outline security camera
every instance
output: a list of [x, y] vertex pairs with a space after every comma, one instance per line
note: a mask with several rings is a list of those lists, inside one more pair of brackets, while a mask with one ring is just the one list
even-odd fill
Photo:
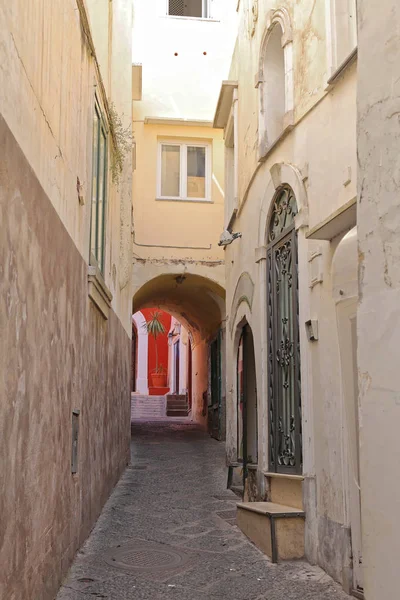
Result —
[[220, 242], [219, 240], [218, 246], [226, 246], [230, 244], [236, 239], [242, 237], [242, 233], [234, 233], [227, 231], [229, 230], [224, 230], [220, 237]]

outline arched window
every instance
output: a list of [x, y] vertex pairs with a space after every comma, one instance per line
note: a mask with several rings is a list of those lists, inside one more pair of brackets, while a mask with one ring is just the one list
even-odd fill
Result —
[[301, 426], [300, 361], [299, 324], [297, 237], [294, 220], [297, 213], [297, 205], [293, 190], [288, 186], [284, 186], [278, 190], [274, 200], [267, 232], [267, 296], [268, 302], [267, 311], [268, 341], [269, 429], [270, 471], [286, 473], [302, 473]]
[[263, 73], [264, 86], [263, 103], [263, 107], [265, 114], [265, 123], [267, 140], [269, 144], [276, 140], [282, 132], [284, 128], [285, 102], [285, 69], [284, 50], [282, 46], [281, 39], [283, 33], [280, 24], [276, 24], [273, 28], [270, 34], [265, 54]]
[[259, 74], [257, 84], [260, 96], [259, 103], [260, 107], [259, 124], [260, 145], [259, 152], [262, 157], [268, 150], [293, 122], [293, 69], [291, 32], [288, 14], [285, 9], [280, 9], [271, 13], [261, 47]]

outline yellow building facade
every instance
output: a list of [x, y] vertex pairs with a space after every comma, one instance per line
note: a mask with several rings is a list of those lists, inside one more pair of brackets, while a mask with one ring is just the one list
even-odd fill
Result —
[[[213, 394], [209, 388], [208, 356], [210, 343], [223, 334], [225, 311], [225, 281], [224, 254], [218, 243], [223, 228], [224, 210], [224, 146], [222, 132], [213, 129], [212, 119], [220, 78], [227, 75], [235, 36], [236, 14], [226, 1], [188, 3], [187, 14], [179, 13], [173, 4], [159, 0], [151, 5], [134, 2], [135, 16], [133, 59], [133, 125], [136, 160], [133, 182], [134, 209], [135, 217], [133, 273], [134, 286], [133, 313], [145, 307], [160, 307], [174, 316], [188, 329], [193, 352], [192, 419], [205, 423]], [[218, 430], [224, 429], [223, 416], [217, 410]], [[152, 23], [151, 31], [145, 30], [144, 23]]]

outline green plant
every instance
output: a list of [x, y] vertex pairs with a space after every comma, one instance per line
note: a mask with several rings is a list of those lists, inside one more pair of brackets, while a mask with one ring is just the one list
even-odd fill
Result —
[[166, 372], [163, 365], [158, 366], [158, 357], [157, 338], [166, 332], [165, 327], [161, 320], [162, 313], [159, 311], [154, 311], [151, 315], [150, 320], [146, 322], [143, 326], [147, 331], [147, 333], [153, 337], [155, 341], [155, 348], [156, 366], [153, 372], [156, 373], [164, 373]]
[[124, 127], [121, 118], [118, 113], [113, 102], [109, 103], [110, 126], [112, 134], [113, 144], [113, 148], [110, 167], [111, 169], [112, 180], [118, 187], [120, 175], [122, 172], [125, 159], [132, 149], [133, 139], [131, 128], [131, 126]]

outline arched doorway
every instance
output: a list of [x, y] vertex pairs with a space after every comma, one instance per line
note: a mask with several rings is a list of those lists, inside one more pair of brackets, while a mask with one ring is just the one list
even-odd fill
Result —
[[301, 406], [299, 319], [297, 239], [294, 219], [297, 213], [297, 205], [293, 190], [285, 184], [277, 192], [274, 198], [267, 231], [267, 318], [268, 364], [269, 440], [269, 462], [271, 471], [282, 473], [300, 474], [302, 470]]
[[336, 249], [332, 263], [333, 296], [336, 303], [336, 313], [341, 367], [342, 389], [342, 400], [344, 408], [344, 422], [346, 433], [346, 441], [344, 451], [347, 460], [348, 482], [348, 517], [350, 522], [352, 551], [353, 581], [354, 592], [363, 592], [361, 518], [360, 469], [359, 434], [358, 377], [357, 350], [357, 318], [358, 296], [358, 264], [357, 227], [353, 227], [342, 239]]
[[138, 350], [138, 346], [137, 331], [135, 322], [132, 319], [132, 356], [131, 360], [132, 370], [132, 376], [131, 391], [134, 393], [136, 390], [137, 366]]
[[252, 331], [248, 324], [245, 324], [242, 329], [237, 354], [237, 440], [238, 462], [243, 465], [243, 489], [246, 494], [246, 481], [248, 477], [249, 468], [256, 468], [258, 461], [258, 436], [257, 413], [257, 396], [256, 375], [254, 345]]
[[[215, 339], [223, 325], [225, 314], [225, 291], [218, 282], [196, 273], [179, 272], [165, 273], [155, 276], [138, 287], [133, 298], [133, 312], [151, 307], [165, 311], [178, 320], [187, 331], [190, 339], [190, 352], [188, 369], [190, 378], [189, 403], [193, 420], [205, 426], [207, 425], [209, 408], [212, 404], [210, 357], [210, 343]], [[176, 348], [174, 364], [178, 365], [174, 380], [180, 387], [183, 375], [181, 349]], [[217, 408], [222, 411], [221, 403]], [[177, 388], [174, 383], [171, 389]], [[170, 348], [175, 351], [174, 347]]]

